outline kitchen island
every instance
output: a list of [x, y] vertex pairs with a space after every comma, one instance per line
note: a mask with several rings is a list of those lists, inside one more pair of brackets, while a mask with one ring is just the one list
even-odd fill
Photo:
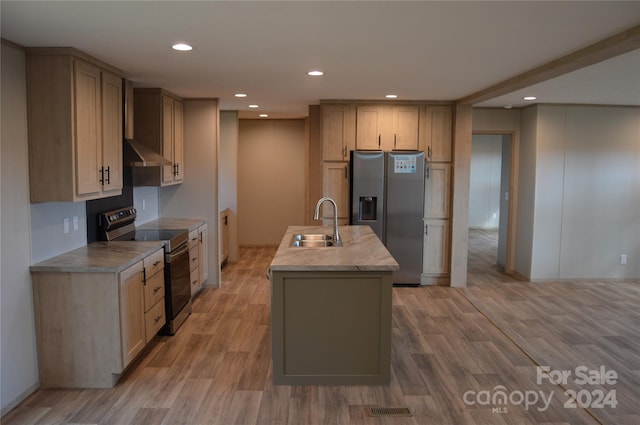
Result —
[[343, 245], [322, 247], [292, 247], [295, 234], [332, 234], [332, 227], [289, 226], [270, 266], [273, 380], [276, 385], [361, 385], [390, 383], [391, 312], [392, 274], [399, 266], [369, 226], [340, 226]]

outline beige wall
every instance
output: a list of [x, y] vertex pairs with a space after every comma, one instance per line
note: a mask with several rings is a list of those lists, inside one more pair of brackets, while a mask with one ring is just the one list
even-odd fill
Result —
[[28, 170], [26, 93], [25, 58], [23, 50], [3, 42], [1, 46], [1, 157], [1, 176], [0, 217], [1, 224], [0, 279], [0, 327], [0, 354], [2, 371], [0, 377], [1, 414], [5, 413], [38, 386], [38, 379], [32, 291], [29, 267], [31, 263]]
[[208, 221], [208, 279], [205, 285], [212, 286], [219, 286], [220, 276], [218, 240], [218, 224], [219, 220], [218, 201], [218, 169], [219, 147], [219, 116], [218, 101], [214, 99], [184, 99], [184, 182], [179, 185], [160, 188], [159, 193], [159, 209], [161, 217], [202, 218]]
[[[539, 105], [537, 109], [536, 131], [535, 196], [531, 280], [562, 279], [640, 279], [640, 108], [595, 106]], [[620, 265], [620, 254], [627, 254], [628, 265]]]
[[239, 133], [238, 168], [238, 224], [240, 245], [252, 245], [279, 244], [288, 225], [304, 225], [305, 197], [305, 120], [240, 120]]

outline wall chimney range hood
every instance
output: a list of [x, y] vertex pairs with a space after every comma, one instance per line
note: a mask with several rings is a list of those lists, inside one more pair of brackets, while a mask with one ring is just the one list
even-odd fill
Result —
[[150, 148], [143, 144], [133, 140], [125, 139], [123, 148], [124, 160], [125, 165], [136, 167], [163, 166], [171, 166], [172, 162], [154, 151]]
[[173, 163], [149, 147], [141, 143], [134, 140], [133, 123], [134, 118], [133, 97], [133, 85], [131, 81], [123, 79], [123, 122], [124, 126], [123, 133], [124, 137], [123, 148], [123, 160], [125, 166], [138, 167], [165, 166], [171, 166]]

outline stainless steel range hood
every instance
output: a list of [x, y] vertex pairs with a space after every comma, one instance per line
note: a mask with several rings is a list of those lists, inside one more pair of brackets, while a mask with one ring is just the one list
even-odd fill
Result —
[[160, 166], [171, 166], [172, 162], [154, 151], [150, 148], [143, 144], [132, 140], [125, 139], [123, 148], [124, 162], [127, 166], [139, 167]]
[[123, 115], [124, 131], [123, 154], [124, 166], [140, 167], [163, 166], [172, 166], [172, 162], [142, 143], [135, 141], [133, 135], [133, 110], [133, 85], [131, 81], [125, 79], [123, 82]]

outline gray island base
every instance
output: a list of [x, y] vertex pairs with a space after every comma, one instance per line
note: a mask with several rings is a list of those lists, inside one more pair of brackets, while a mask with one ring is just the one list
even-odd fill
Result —
[[273, 380], [275, 385], [357, 385], [388, 384], [390, 380], [392, 273], [399, 266], [369, 226], [345, 226], [340, 229], [344, 245], [340, 247], [292, 247], [291, 242], [296, 234], [332, 234], [332, 227], [314, 227], [290, 226], [287, 231], [270, 266]]

